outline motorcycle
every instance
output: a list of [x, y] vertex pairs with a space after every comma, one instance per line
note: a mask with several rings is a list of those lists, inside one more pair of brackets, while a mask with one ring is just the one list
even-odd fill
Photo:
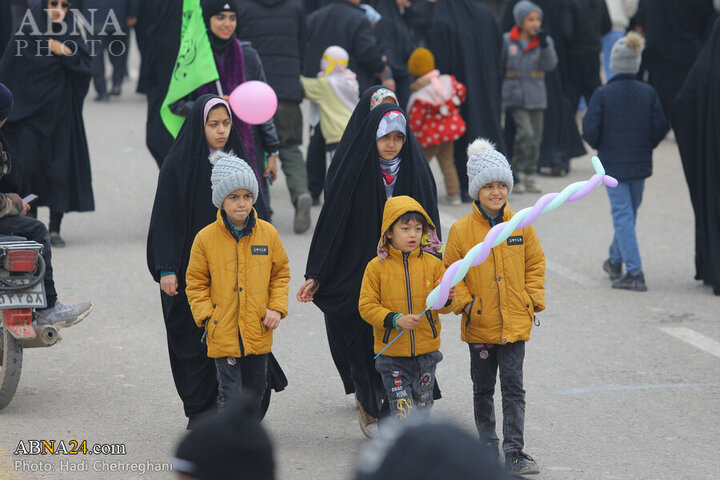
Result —
[[48, 307], [43, 279], [47, 269], [42, 254], [43, 245], [17, 237], [0, 236], [0, 310], [2, 314], [0, 318], [0, 411], [8, 405], [16, 392], [22, 368], [23, 349], [28, 348], [51, 347], [60, 341], [61, 337], [56, 327], [52, 325], [38, 325], [34, 318], [35, 309]]

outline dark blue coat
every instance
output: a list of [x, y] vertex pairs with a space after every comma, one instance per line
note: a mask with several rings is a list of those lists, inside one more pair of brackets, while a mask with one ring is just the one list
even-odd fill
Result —
[[604, 86], [596, 90], [592, 96], [587, 112], [583, 120], [583, 138], [594, 148], [598, 150], [598, 155], [608, 174], [621, 181], [648, 178], [652, 173], [652, 151], [664, 137], [668, 130], [668, 123], [663, 111], [656, 91], [650, 86], [640, 81], [632, 74], [621, 74], [614, 77]]

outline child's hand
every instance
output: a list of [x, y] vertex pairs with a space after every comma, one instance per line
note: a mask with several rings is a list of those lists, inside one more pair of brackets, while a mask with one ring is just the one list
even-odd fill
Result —
[[279, 326], [281, 318], [281, 313], [270, 309], [266, 309], [266, 314], [262, 322], [268, 329], [275, 329]]
[[413, 330], [418, 324], [421, 318], [415, 315], [407, 314], [409, 315], [404, 315], [398, 318], [396, 322], [397, 326], [406, 329]]
[[314, 279], [307, 279], [301, 287], [296, 296], [297, 300], [301, 302], [308, 302], [313, 301], [314, 295], [317, 291], [319, 287], [319, 283]]
[[471, 315], [471, 309], [470, 311], [471, 304], [469, 303], [464, 307], [464, 311], [468, 317]]
[[165, 293], [170, 296], [174, 296], [178, 294], [178, 285], [177, 276], [173, 274], [172, 274], [161, 277], [160, 284], [161, 290]]
[[451, 301], [452, 300], [456, 297], [456, 287], [453, 287], [449, 290], [448, 297]]

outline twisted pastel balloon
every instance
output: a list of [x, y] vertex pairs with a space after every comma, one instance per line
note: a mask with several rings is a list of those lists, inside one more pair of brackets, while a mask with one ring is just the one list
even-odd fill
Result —
[[476, 245], [468, 251], [464, 258], [453, 263], [446, 271], [440, 284], [426, 297], [426, 306], [437, 311], [444, 306], [448, 298], [449, 290], [460, 282], [467, 274], [470, 268], [482, 264], [488, 256], [492, 248], [501, 244], [516, 230], [529, 226], [542, 214], [551, 212], [566, 202], [573, 202], [585, 197], [598, 185], [604, 184], [612, 188], [616, 187], [618, 183], [616, 179], [605, 174], [605, 170], [598, 157], [594, 156], [591, 160], [596, 173], [589, 180], [575, 183], [569, 185], [559, 193], [550, 193], [543, 196], [533, 206], [520, 210], [507, 222], [500, 223], [491, 228], [483, 242]]

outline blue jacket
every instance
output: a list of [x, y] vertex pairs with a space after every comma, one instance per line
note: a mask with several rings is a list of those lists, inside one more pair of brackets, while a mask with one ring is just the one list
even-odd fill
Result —
[[618, 74], [605, 85], [596, 90], [593, 94], [583, 121], [583, 137], [591, 147], [595, 148], [608, 174], [621, 181], [648, 178], [652, 173], [652, 151], [665, 136], [669, 128], [667, 120], [663, 113], [659, 98], [653, 87], [640, 81], [632, 74]]

